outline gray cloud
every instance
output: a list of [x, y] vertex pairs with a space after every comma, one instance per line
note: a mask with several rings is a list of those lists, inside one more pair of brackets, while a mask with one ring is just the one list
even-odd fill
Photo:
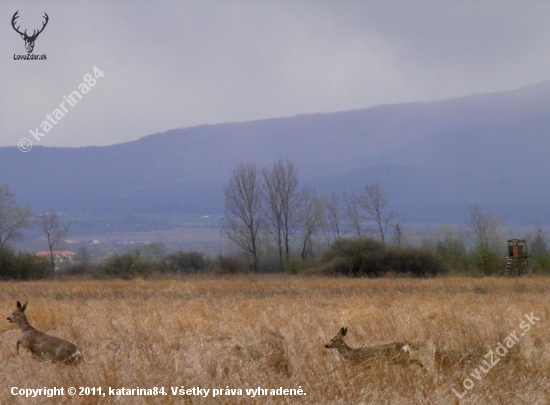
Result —
[[[92, 89], [38, 144], [49, 146], [103, 145], [127, 141], [172, 128], [230, 121], [234, 122], [307, 113], [336, 111], [373, 106], [377, 104], [439, 99], [516, 88], [550, 78], [550, 1], [284, 1], [246, 1], [84, 2], [3, 2], [0, 6], [0, 33], [0, 146], [14, 145], [42, 122], [83, 80], [95, 65], [106, 73]], [[48, 61], [13, 61], [13, 54], [25, 54], [23, 41], [8, 24], [15, 10], [19, 10], [21, 25], [40, 27], [43, 11], [50, 15], [49, 25], [37, 40], [34, 54], [47, 53]]]

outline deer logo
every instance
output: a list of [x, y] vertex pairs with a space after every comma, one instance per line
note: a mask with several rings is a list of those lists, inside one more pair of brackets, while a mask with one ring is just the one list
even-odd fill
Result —
[[16, 20], [19, 16], [17, 10], [12, 18], [11, 24], [14, 30], [19, 33], [25, 42], [25, 45], [27, 53], [30, 54], [33, 52], [34, 45], [37, 38], [39, 34], [43, 31], [49, 20], [48, 14], [44, 13], [44, 18], [45, 20], [41, 29], [37, 30], [39, 31], [33, 30], [33, 35], [27, 35], [27, 29], [24, 33], [19, 30], [19, 26], [16, 27]]

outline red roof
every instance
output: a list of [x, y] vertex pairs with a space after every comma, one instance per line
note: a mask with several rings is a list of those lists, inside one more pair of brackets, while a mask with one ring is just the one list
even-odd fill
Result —
[[[53, 251], [53, 255], [56, 256], [75, 256], [76, 254], [75, 252], [67, 251]], [[42, 252], [38, 252], [34, 255], [38, 256], [43, 257], [45, 256], [48, 257], [50, 256], [50, 252], [48, 251], [40, 251]]]

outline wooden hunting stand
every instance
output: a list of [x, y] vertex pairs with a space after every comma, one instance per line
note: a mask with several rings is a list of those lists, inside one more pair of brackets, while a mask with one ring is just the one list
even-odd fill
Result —
[[[527, 252], [527, 247], [526, 240], [522, 239], [512, 239], [508, 241], [508, 254], [506, 268], [503, 274], [505, 275], [516, 274], [519, 276], [523, 273], [525, 274], [529, 267], [528, 257]], [[526, 266], [523, 265], [524, 262]]]

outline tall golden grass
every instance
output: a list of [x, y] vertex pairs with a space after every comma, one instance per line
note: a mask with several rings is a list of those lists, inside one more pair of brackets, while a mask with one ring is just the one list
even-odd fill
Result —
[[[550, 404], [550, 278], [504, 279], [500, 278], [378, 279], [271, 277], [243, 277], [227, 279], [188, 278], [175, 280], [87, 281], [0, 283], [0, 306], [4, 312], [4, 322], [0, 324], [0, 404], [8, 404], [357, 404]], [[323, 347], [343, 325], [349, 328], [345, 341], [352, 347], [368, 346], [394, 340], [407, 341], [417, 348], [434, 347], [438, 355], [425, 368], [375, 365], [367, 367], [346, 364], [335, 351]], [[5, 318], [15, 309], [16, 300], [29, 301], [26, 313], [31, 324], [40, 330], [75, 343], [84, 352], [85, 363], [75, 367], [36, 361], [25, 350], [16, 358], [14, 345], [22, 333]], [[115, 397], [82, 396], [28, 399], [11, 395], [10, 388], [72, 387], [80, 387], [145, 388], [164, 387], [168, 395], [152, 397], [121, 396]], [[200, 397], [171, 395], [170, 387], [218, 389], [274, 388], [302, 388], [306, 396], [238, 396]], [[485, 359], [485, 354], [515, 330], [520, 341], [479, 381], [470, 375]], [[519, 323], [530, 313], [541, 319], [521, 337]], [[471, 378], [475, 385], [460, 400], [451, 389], [464, 393], [463, 380]]]

